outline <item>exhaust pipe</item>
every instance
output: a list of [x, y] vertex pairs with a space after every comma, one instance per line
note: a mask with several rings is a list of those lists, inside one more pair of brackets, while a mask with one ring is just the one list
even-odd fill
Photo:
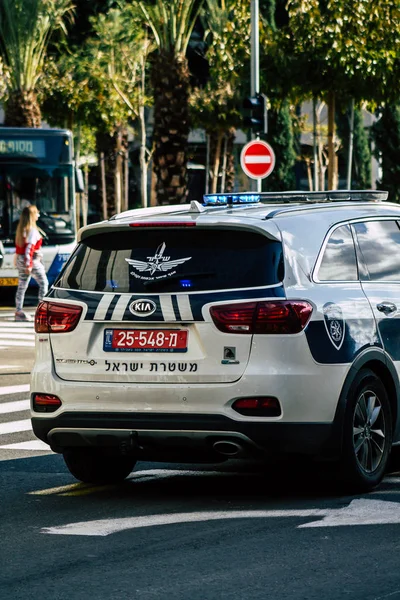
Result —
[[220, 454], [227, 457], [237, 457], [243, 453], [243, 449], [241, 445], [235, 442], [231, 441], [220, 440], [213, 444], [213, 449]]

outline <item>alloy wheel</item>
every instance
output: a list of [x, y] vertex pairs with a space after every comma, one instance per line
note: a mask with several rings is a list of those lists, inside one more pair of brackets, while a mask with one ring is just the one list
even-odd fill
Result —
[[353, 443], [356, 459], [359, 466], [365, 473], [372, 473], [377, 469], [380, 464], [385, 451], [386, 437], [386, 426], [384, 413], [381, 402], [375, 392], [368, 390], [362, 392], [357, 401], [354, 413], [353, 422]]

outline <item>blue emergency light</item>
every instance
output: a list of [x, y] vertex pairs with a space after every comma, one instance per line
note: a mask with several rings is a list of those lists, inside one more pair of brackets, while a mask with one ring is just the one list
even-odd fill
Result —
[[260, 202], [261, 198], [261, 194], [247, 193], [234, 193], [230, 194], [205, 194], [203, 197], [203, 206], [218, 206], [227, 205], [248, 204], [252, 204]]

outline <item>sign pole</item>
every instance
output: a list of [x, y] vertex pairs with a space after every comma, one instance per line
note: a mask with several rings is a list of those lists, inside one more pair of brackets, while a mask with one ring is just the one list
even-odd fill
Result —
[[[259, 57], [259, 0], [251, 0], [251, 97], [255, 97], [260, 92]], [[262, 191], [262, 180], [257, 178], [256, 189], [257, 193]], [[252, 139], [259, 139], [259, 133], [255, 137], [253, 133]]]

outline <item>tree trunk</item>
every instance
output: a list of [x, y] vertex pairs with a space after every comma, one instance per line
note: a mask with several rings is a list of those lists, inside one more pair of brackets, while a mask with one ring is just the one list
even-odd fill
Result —
[[103, 159], [103, 166], [98, 168], [98, 189], [105, 190], [105, 195], [107, 202], [107, 213], [106, 218], [108, 218], [115, 214], [117, 209], [117, 200], [115, 194], [115, 175], [116, 167], [117, 145], [117, 131], [112, 135], [108, 133], [104, 133], [98, 132], [96, 136], [96, 141], [97, 151], [99, 158], [99, 165], [101, 165], [101, 159]]
[[187, 143], [189, 132], [189, 112], [188, 108], [189, 86], [189, 72], [186, 58], [182, 55], [177, 56], [171, 53], [161, 51], [154, 59], [152, 71], [152, 80], [154, 92], [154, 145], [153, 166], [156, 177], [156, 185], [157, 203], [163, 205], [184, 203], [187, 197], [188, 189], [187, 158]]
[[122, 175], [122, 135], [121, 130], [118, 130], [116, 137], [116, 154], [115, 161], [114, 184], [115, 212], [118, 214], [122, 211], [122, 184], [123, 180]]
[[335, 146], [335, 96], [333, 92], [329, 92], [328, 99], [328, 190], [333, 190], [337, 189], [337, 166]]
[[145, 115], [144, 106], [140, 106], [139, 111], [140, 135], [140, 152], [139, 159], [141, 178], [141, 206], [145, 209], [148, 205], [147, 181], [148, 175], [148, 163], [146, 153], [146, 136]]
[[352, 188], [352, 172], [353, 154], [354, 132], [354, 99], [352, 99], [350, 105], [349, 128], [349, 144], [348, 153], [347, 176], [347, 182], [346, 189], [349, 190]]
[[37, 94], [33, 91], [22, 91], [18, 90], [11, 93], [5, 107], [5, 114], [4, 125], [8, 127], [20, 127], [41, 128], [41, 110], [37, 98]]
[[225, 190], [226, 193], [233, 192], [234, 188], [235, 178], [235, 165], [234, 146], [234, 142], [236, 135], [236, 128], [231, 128], [226, 132], [227, 140], [227, 163], [226, 167]]
[[315, 96], [313, 99], [313, 174], [314, 180], [313, 189], [318, 192], [318, 134], [317, 123], [318, 119], [317, 114], [317, 99]]
[[220, 169], [221, 155], [223, 134], [220, 130], [214, 136], [215, 143], [213, 155], [213, 161], [211, 192], [212, 194], [217, 193], [218, 189], [219, 167]]

